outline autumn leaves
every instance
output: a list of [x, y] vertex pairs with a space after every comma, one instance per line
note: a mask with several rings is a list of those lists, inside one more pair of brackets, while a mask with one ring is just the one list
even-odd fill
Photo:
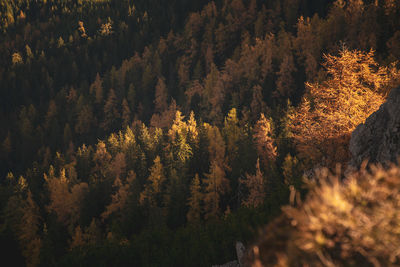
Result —
[[328, 79], [321, 83], [306, 83], [307, 91], [300, 104], [290, 115], [290, 126], [296, 146], [302, 158], [308, 158], [315, 163], [319, 163], [326, 166], [334, 166], [335, 162], [344, 163], [348, 160], [348, 143], [352, 131], [377, 109], [384, 101], [384, 94], [389, 91], [394, 85], [399, 76], [398, 71], [394, 66], [388, 68], [380, 67], [373, 57], [375, 51], [365, 52], [343, 48], [338, 56], [330, 55], [324, 55], [324, 66]]

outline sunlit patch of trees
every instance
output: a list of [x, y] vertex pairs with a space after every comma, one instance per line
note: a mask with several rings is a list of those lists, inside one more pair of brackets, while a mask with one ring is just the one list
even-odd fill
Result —
[[321, 83], [307, 83], [305, 95], [300, 105], [290, 115], [290, 126], [295, 143], [301, 156], [324, 165], [332, 166], [338, 162], [344, 163], [348, 161], [348, 145], [352, 131], [368, 117], [379, 108], [384, 101], [386, 92], [390, 91], [391, 83], [393, 78], [391, 73], [398, 73], [397, 69], [380, 67], [373, 57], [374, 50], [367, 53], [355, 50], [352, 51], [342, 47], [338, 56], [325, 55], [323, 64], [327, 75], [327, 80]]

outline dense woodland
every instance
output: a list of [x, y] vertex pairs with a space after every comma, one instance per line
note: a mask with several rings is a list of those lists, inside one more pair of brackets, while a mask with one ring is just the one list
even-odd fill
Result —
[[281, 206], [288, 203], [292, 192], [305, 196], [302, 175], [317, 167], [335, 168], [337, 162], [345, 166], [349, 158], [348, 145], [351, 132], [382, 104], [392, 88], [400, 84], [400, 2], [393, 0], [214, 0], [172, 1], [138, 0], [1, 0], [0, 8], [0, 238], [2, 258], [19, 266], [205, 266], [224, 263], [235, 257], [234, 244], [237, 239], [250, 244], [258, 234], [258, 229], [281, 213]]

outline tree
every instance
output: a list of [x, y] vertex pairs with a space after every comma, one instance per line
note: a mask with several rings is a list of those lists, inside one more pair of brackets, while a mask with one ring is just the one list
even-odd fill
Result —
[[28, 60], [32, 60], [34, 57], [34, 56], [31, 49], [28, 44], [25, 46], [26, 55]]
[[329, 77], [323, 84], [313, 83], [306, 83], [307, 92], [300, 105], [289, 118], [289, 124], [298, 150], [302, 156], [329, 166], [339, 162], [346, 162], [348, 155], [348, 144], [351, 132], [383, 103], [384, 98], [380, 92], [384, 91], [389, 81], [387, 68], [380, 67], [373, 58], [374, 54], [372, 50], [367, 53], [355, 50], [351, 51], [343, 47], [338, 56], [328, 55], [324, 56], [325, 61], [324, 66]]
[[263, 113], [266, 109], [266, 104], [263, 100], [262, 87], [258, 85], [257, 85], [253, 87], [253, 89], [252, 100], [250, 105], [251, 113], [252, 120], [254, 121], [258, 118], [259, 114]]
[[104, 106], [104, 120], [102, 126], [104, 130], [108, 131], [108, 130], [116, 128], [117, 122], [120, 118], [120, 114], [117, 107], [117, 98], [113, 89], [110, 89], [107, 100]]
[[229, 111], [229, 112], [227, 116], [225, 117], [224, 124], [223, 132], [226, 140], [226, 144], [227, 154], [229, 154], [231, 158], [235, 156], [237, 152], [237, 147], [238, 149], [237, 143], [240, 137], [240, 134], [239, 121], [237, 117], [237, 113], [235, 108], [234, 108]]
[[22, 253], [26, 260], [26, 266], [31, 267], [38, 266], [40, 262], [41, 239], [39, 235], [40, 223], [41, 219], [40, 215], [39, 208], [33, 199], [30, 191], [28, 191], [28, 194], [22, 210], [23, 214], [21, 220], [18, 234], [18, 238], [21, 244], [22, 249]]
[[253, 137], [255, 142], [258, 154], [265, 169], [270, 169], [275, 161], [277, 156], [277, 148], [275, 144], [275, 140], [273, 138], [273, 131], [271, 119], [267, 119], [263, 113], [261, 113], [260, 118], [257, 122], [254, 128], [254, 133]]
[[131, 121], [131, 112], [129, 106], [128, 101], [124, 98], [122, 102], [122, 127], [125, 128], [130, 125]]
[[50, 212], [54, 212], [57, 216], [58, 221], [62, 223], [66, 226], [73, 227], [76, 222], [78, 221], [80, 214], [81, 203], [85, 194], [88, 189], [88, 184], [84, 183], [79, 183], [71, 186], [65, 174], [65, 169], [61, 170], [59, 177], [54, 176], [54, 169], [50, 168], [49, 174], [44, 176], [45, 180], [47, 184], [50, 195], [50, 202], [46, 209]]
[[96, 123], [91, 106], [89, 105], [84, 105], [79, 111], [77, 116], [77, 120], [75, 124], [75, 132], [82, 135], [85, 134], [89, 133], [91, 131], [92, 127]]
[[230, 190], [229, 181], [226, 177], [226, 175], [223, 167], [214, 160], [211, 163], [209, 174], [205, 174], [206, 179], [204, 181], [205, 190], [204, 197], [204, 211], [206, 219], [213, 218], [217, 218], [221, 211], [220, 206], [221, 196], [228, 192]]
[[155, 107], [154, 111], [160, 113], [166, 110], [168, 106], [167, 101], [168, 94], [165, 82], [163, 78], [159, 78], [156, 87], [155, 95], [155, 99], [154, 101]]
[[189, 210], [187, 214], [187, 218], [188, 222], [195, 223], [200, 221], [201, 217], [201, 212], [202, 210], [201, 203], [203, 199], [203, 195], [201, 191], [200, 179], [198, 174], [196, 174], [191, 184], [190, 189], [190, 196], [188, 200], [188, 202]]
[[86, 241], [84, 237], [84, 234], [80, 226], [78, 225], [75, 229], [73, 234], [72, 239], [70, 243], [70, 249], [72, 249], [86, 245]]
[[173, 155], [174, 157], [174, 161], [178, 161], [179, 163], [184, 164], [192, 155], [192, 149], [187, 141], [187, 132], [188, 134], [187, 124], [183, 120], [183, 116], [180, 111], [177, 111], [173, 124], [168, 132], [168, 137], [169, 135]]
[[13, 148], [12, 143], [11, 136], [10, 132], [9, 132], [3, 142], [1, 147], [2, 151], [3, 154], [6, 159], [11, 152]]
[[107, 36], [112, 34], [113, 32], [113, 28], [112, 30], [113, 21], [109, 18], [111, 17], [108, 17], [107, 22], [101, 25], [100, 29], [99, 30], [99, 34], [102, 36]]
[[95, 103], [100, 104], [102, 103], [103, 99], [103, 91], [102, 80], [98, 72], [95, 79], [95, 80], [91, 86], [90, 87], [90, 93], [95, 95]]
[[86, 31], [84, 27], [84, 22], [80, 21], [78, 23], [78, 31], [79, 31], [82, 38], [86, 38], [88, 37], [86, 33]]
[[247, 199], [242, 201], [242, 205], [244, 205], [250, 207], [256, 207], [262, 204], [263, 203], [266, 196], [266, 184], [264, 176], [262, 172], [261, 172], [259, 159], [257, 159], [256, 168], [256, 173], [253, 175], [246, 174], [246, 179], [240, 179], [240, 183], [244, 184], [247, 188], [249, 192]]
[[302, 189], [300, 187], [302, 182], [303, 174], [303, 169], [301, 165], [296, 157], [292, 157], [291, 154], [287, 154], [282, 165], [282, 170], [285, 184], [289, 186], [291, 185], [295, 187], [298, 190]]
[[154, 164], [149, 170], [150, 174], [147, 180], [148, 181], [143, 192], [140, 195], [140, 202], [142, 205], [146, 203], [151, 207], [159, 207], [161, 204], [161, 199], [162, 199], [161, 195], [163, 190], [163, 186], [166, 179], [165, 178], [163, 168], [160, 157], [158, 155], [154, 160]]
[[14, 65], [18, 65], [23, 63], [23, 60], [21, 55], [19, 54], [21, 53], [16, 52], [14, 54], [13, 52], [12, 59], [12, 64]]
[[111, 214], [118, 213], [119, 217], [120, 216], [124, 213], [123, 212], [126, 207], [127, 201], [131, 194], [130, 189], [130, 187], [136, 178], [135, 172], [131, 171], [128, 175], [126, 182], [121, 181], [121, 180], [117, 175], [117, 177], [114, 182], [113, 187], [115, 189], [115, 193], [111, 196], [112, 200], [110, 204], [106, 207], [105, 211], [101, 214], [101, 218], [104, 220], [108, 218]]
[[63, 141], [64, 147], [67, 147], [71, 141], [72, 139], [72, 132], [69, 124], [67, 122], [64, 127], [63, 136]]
[[195, 119], [195, 116], [193, 111], [191, 111], [189, 118], [189, 119], [186, 124], [187, 128], [188, 135], [189, 141], [188, 139], [189, 144], [197, 144], [199, 140], [198, 139], [199, 134], [198, 131], [197, 127], [197, 123]]
[[303, 15], [298, 19], [297, 28], [297, 35], [295, 41], [295, 48], [303, 61], [308, 82], [315, 79], [317, 74], [318, 66], [316, 58], [320, 58], [320, 51], [322, 47], [322, 39], [321, 35], [317, 30], [320, 26], [322, 22], [320, 20], [316, 15], [313, 19], [308, 18], [304, 19]]
[[224, 166], [225, 164], [225, 152], [226, 146], [224, 141], [219, 130], [217, 126], [212, 126], [206, 123], [204, 123], [204, 127], [206, 131], [208, 142], [209, 142], [208, 149], [210, 160], [210, 162], [214, 161], [218, 163], [219, 165]]
[[84, 235], [84, 237], [85, 243], [91, 245], [95, 245], [99, 244], [102, 238], [102, 234], [101, 229], [99, 223], [97, 219], [93, 218], [89, 226], [85, 228]]
[[112, 176], [117, 177], [122, 177], [122, 174], [124, 174], [126, 170], [126, 165], [125, 154], [122, 152], [118, 152], [113, 159], [110, 164], [110, 172]]
[[203, 101], [202, 105], [210, 113], [206, 114], [206, 115], [215, 122], [220, 122], [222, 119], [222, 106], [224, 99], [225, 94], [225, 90], [223, 82], [220, 78], [220, 73], [216, 65], [212, 62], [210, 72], [206, 77], [204, 81], [204, 87], [202, 95], [203, 97]]
[[58, 40], [57, 41], [57, 48], [60, 48], [64, 46], [65, 44], [65, 43], [62, 37], [60, 36]]
[[102, 141], [99, 141], [96, 147], [96, 151], [93, 157], [93, 162], [94, 160], [95, 165], [92, 169], [92, 171], [97, 177], [98, 178], [104, 178], [107, 176], [109, 169], [110, 162], [112, 158], [110, 154], [107, 150], [106, 144]]
[[278, 77], [276, 83], [277, 92], [279, 96], [287, 97], [291, 97], [293, 93], [295, 90], [295, 83], [293, 75], [297, 70], [294, 64], [294, 60], [292, 54], [290, 53], [286, 55], [285, 55], [282, 62], [280, 66], [279, 72], [277, 73]]

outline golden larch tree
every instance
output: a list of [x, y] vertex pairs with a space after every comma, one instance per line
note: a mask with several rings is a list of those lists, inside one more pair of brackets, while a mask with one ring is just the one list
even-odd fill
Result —
[[54, 212], [57, 216], [58, 221], [68, 226], [73, 226], [77, 222], [79, 218], [81, 205], [83, 198], [85, 194], [88, 190], [88, 183], [80, 183], [72, 185], [68, 179], [65, 174], [65, 169], [61, 170], [59, 177], [54, 177], [54, 172], [51, 167], [49, 174], [44, 176], [46, 182], [50, 193], [50, 202], [46, 209], [50, 212]]
[[145, 187], [144, 191], [140, 194], [140, 204], [144, 205], [144, 203], [148, 202], [151, 207], [155, 207], [158, 206], [161, 192], [162, 192], [162, 188], [165, 181], [165, 176], [163, 170], [163, 166], [161, 162], [161, 160], [159, 156], [157, 156], [154, 161], [154, 162], [153, 166], [149, 169], [150, 173], [150, 175], [148, 178], [148, 182], [145, 186]]
[[248, 198], [242, 201], [242, 205], [249, 207], [256, 207], [262, 204], [264, 201], [266, 194], [266, 187], [265, 189], [266, 184], [264, 176], [262, 172], [261, 172], [259, 159], [257, 159], [256, 168], [256, 172], [254, 175], [246, 174], [246, 179], [240, 179], [240, 183], [246, 186], [249, 192]]
[[133, 182], [136, 178], [135, 172], [131, 171], [130, 171], [127, 178], [125, 182], [121, 180], [117, 175], [117, 177], [114, 182], [113, 187], [115, 189], [115, 193], [111, 196], [112, 201], [111, 202], [106, 208], [104, 212], [101, 214], [101, 218], [104, 220], [108, 218], [112, 214], [120, 212], [122, 212], [125, 207], [128, 200], [131, 194], [131, 193], [130, 189]]
[[257, 152], [265, 169], [268, 169], [271, 165], [271, 163], [275, 162], [277, 155], [277, 148], [273, 136], [273, 131], [271, 119], [267, 119], [263, 113], [261, 113], [260, 118], [257, 122], [254, 128], [254, 132], [253, 136], [255, 144], [256, 144]]
[[367, 53], [355, 50], [351, 51], [343, 47], [338, 56], [330, 55], [324, 55], [324, 65], [329, 78], [323, 83], [306, 83], [307, 92], [301, 103], [293, 113], [289, 115], [289, 125], [299, 152], [302, 157], [321, 162], [324, 165], [331, 165], [337, 162], [346, 162], [348, 157], [348, 143], [352, 131], [377, 109], [385, 101], [381, 93], [387, 90], [389, 82], [389, 70], [378, 65], [373, 58], [374, 50]]

